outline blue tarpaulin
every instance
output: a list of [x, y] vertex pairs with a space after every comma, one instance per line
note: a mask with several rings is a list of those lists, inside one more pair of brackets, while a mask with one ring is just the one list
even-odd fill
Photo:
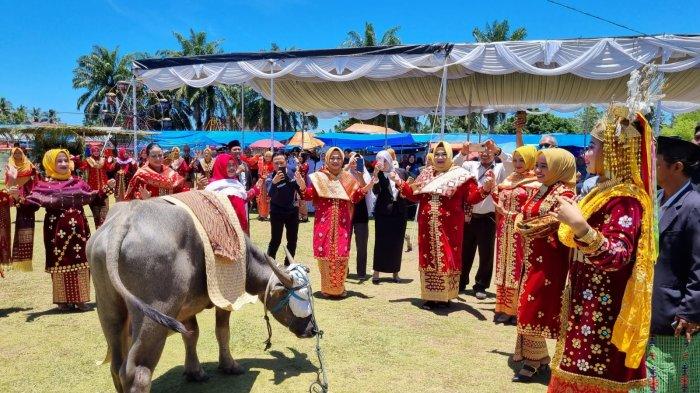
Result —
[[[245, 146], [262, 139], [270, 139], [270, 131], [164, 131], [149, 137], [165, 148], [187, 144], [196, 149], [206, 146], [219, 146], [227, 144], [231, 140], [237, 139]], [[325, 142], [327, 146], [337, 146], [343, 148], [372, 150], [377, 151], [383, 148], [385, 144], [385, 135], [379, 134], [359, 134], [331, 132], [327, 133], [316, 133], [315, 137]], [[431, 141], [436, 142], [440, 140], [440, 134], [418, 134], [401, 133], [387, 135], [386, 143], [396, 148], [413, 148], [423, 146]], [[481, 141], [492, 140], [508, 152], [512, 151], [515, 147], [515, 134], [481, 134]], [[588, 135], [574, 134], [554, 134], [560, 146], [569, 146], [582, 147], [587, 145], [590, 139]], [[475, 133], [445, 133], [444, 140], [455, 144], [459, 144], [468, 140], [474, 143], [479, 142], [479, 135]], [[295, 134], [291, 132], [277, 132], [273, 133], [275, 140], [283, 143]], [[541, 136], [536, 134], [524, 134], [524, 142], [528, 144], [537, 145]]]

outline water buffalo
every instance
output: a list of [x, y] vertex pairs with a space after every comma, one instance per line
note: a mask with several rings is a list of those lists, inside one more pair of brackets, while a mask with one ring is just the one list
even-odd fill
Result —
[[[94, 282], [99, 320], [108, 345], [108, 359], [111, 363], [111, 374], [117, 392], [149, 392], [153, 371], [161, 355], [170, 328], [181, 333], [186, 348], [185, 375], [190, 380], [201, 381], [207, 378], [197, 357], [196, 346], [199, 335], [196, 314], [212, 305], [207, 293], [203, 244], [198, 236], [193, 221], [185, 210], [160, 199], [117, 203], [110, 211], [105, 223], [96, 231], [87, 244], [87, 253]], [[316, 332], [312, 316], [301, 318], [294, 315], [288, 304], [280, 303], [295, 284], [294, 278], [247, 239], [246, 292], [259, 298], [278, 321], [299, 337], [313, 337]], [[219, 347], [219, 369], [228, 374], [240, 374], [244, 371], [231, 355], [229, 345], [229, 311], [216, 308], [216, 336]]]

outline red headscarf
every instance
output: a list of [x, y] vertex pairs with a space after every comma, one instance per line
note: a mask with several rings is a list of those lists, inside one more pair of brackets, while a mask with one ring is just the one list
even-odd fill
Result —
[[122, 160], [126, 160], [127, 158], [127, 152], [125, 148], [123, 147], [122, 147], [118, 149], [118, 158]]
[[225, 179], [229, 179], [232, 178], [228, 176], [227, 164], [231, 161], [235, 161], [234, 157], [229, 154], [220, 154], [217, 155], [214, 163], [211, 177], [209, 182]]
[[100, 154], [100, 147], [96, 145], [92, 145], [90, 148], [91, 155], [94, 157], [98, 157]]

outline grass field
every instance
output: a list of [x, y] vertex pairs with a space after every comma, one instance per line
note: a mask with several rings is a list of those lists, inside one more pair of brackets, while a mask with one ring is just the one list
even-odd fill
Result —
[[[322, 347], [325, 355], [331, 392], [545, 392], [545, 380], [527, 386], [510, 383], [514, 365], [508, 363], [515, 337], [515, 328], [493, 325], [494, 298], [481, 301], [463, 294], [450, 310], [431, 312], [420, 309], [420, 291], [415, 247], [413, 252], [404, 254], [402, 276], [410, 282], [399, 284], [382, 281], [379, 286], [349, 278], [346, 286], [350, 297], [340, 301], [316, 300], [316, 311], [320, 327], [325, 331]], [[113, 388], [108, 365], [95, 365], [104, 357], [106, 346], [95, 311], [80, 313], [59, 313], [51, 302], [50, 276], [43, 271], [42, 223], [38, 223], [35, 241], [34, 271], [30, 273], [7, 271], [5, 280], [0, 280], [0, 392], [111, 392]], [[273, 347], [267, 352], [263, 352], [266, 333], [261, 303], [246, 306], [233, 314], [231, 343], [234, 357], [249, 371], [243, 376], [225, 376], [216, 371], [218, 355], [214, 331], [214, 312], [208, 309], [199, 315], [200, 334], [198, 354], [211, 379], [204, 383], [186, 383], [183, 376], [184, 347], [180, 338], [174, 335], [169, 338], [154, 375], [152, 392], [306, 392], [316, 377], [317, 360], [314, 351], [315, 339], [299, 340], [273, 320]], [[318, 270], [311, 254], [311, 223], [301, 224], [297, 259], [312, 267], [312, 277], [316, 292], [320, 288]], [[259, 246], [266, 246], [269, 236], [269, 223], [252, 220], [252, 237]], [[371, 227], [370, 232], [370, 268], [374, 233]], [[354, 273], [354, 252], [351, 257], [350, 270]], [[415, 236], [415, 223], [409, 223], [409, 229]]]

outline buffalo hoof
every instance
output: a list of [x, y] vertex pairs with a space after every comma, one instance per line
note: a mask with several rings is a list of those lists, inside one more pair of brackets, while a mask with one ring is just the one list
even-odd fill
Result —
[[200, 369], [200, 370], [192, 372], [184, 372], [185, 377], [188, 382], [203, 382], [208, 381], [210, 377], [205, 373], [203, 369]]
[[233, 364], [235, 365], [227, 366], [219, 366], [219, 370], [223, 373], [229, 375], [240, 375], [245, 374], [246, 370], [238, 364]]

